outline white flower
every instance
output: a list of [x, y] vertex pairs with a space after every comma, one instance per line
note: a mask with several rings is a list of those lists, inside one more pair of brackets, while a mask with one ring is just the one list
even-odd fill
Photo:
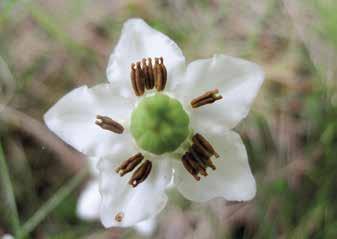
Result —
[[[81, 219], [89, 221], [96, 220], [100, 219], [100, 207], [101, 197], [99, 191], [99, 183], [98, 176], [99, 174], [96, 165], [99, 159], [100, 158], [94, 157], [89, 157], [88, 159], [90, 170], [91, 168], [92, 179], [88, 182], [86, 186], [80, 195], [77, 205], [77, 214]], [[144, 236], [150, 236], [155, 230], [157, 225], [155, 217], [150, 219], [137, 223], [134, 227], [138, 233]]]
[[[130, 226], [156, 215], [165, 207], [167, 200], [165, 190], [170, 182], [174, 171], [174, 184], [185, 197], [193, 201], [202, 202], [220, 196], [227, 200], [244, 201], [252, 199], [256, 192], [256, 185], [248, 163], [247, 153], [239, 135], [232, 130], [248, 113], [251, 105], [263, 81], [263, 73], [259, 66], [247, 61], [224, 55], [216, 55], [209, 59], [197, 60], [186, 66], [184, 56], [178, 46], [165, 35], [151, 28], [142, 19], [130, 19], [124, 25], [121, 37], [110, 58], [107, 70], [109, 84], [103, 84], [90, 88], [83, 86], [72, 91], [58, 101], [45, 115], [45, 121], [48, 127], [66, 142], [87, 155], [100, 158], [99, 166], [100, 174], [100, 190], [102, 198], [100, 217], [105, 227], [118, 226]], [[146, 57], [156, 57], [152, 66], [149, 58], [141, 60]]]
[[14, 237], [10, 234], [6, 234], [2, 236], [1, 239], [14, 239]]

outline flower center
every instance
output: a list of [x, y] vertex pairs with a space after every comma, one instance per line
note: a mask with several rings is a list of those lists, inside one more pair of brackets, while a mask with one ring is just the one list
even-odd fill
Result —
[[131, 117], [131, 123], [130, 130], [136, 142], [140, 148], [154, 154], [160, 155], [164, 153], [173, 152], [181, 145], [188, 135], [189, 131], [189, 117], [179, 101], [162, 93], [155, 93], [157, 94], [143, 98], [134, 110]]

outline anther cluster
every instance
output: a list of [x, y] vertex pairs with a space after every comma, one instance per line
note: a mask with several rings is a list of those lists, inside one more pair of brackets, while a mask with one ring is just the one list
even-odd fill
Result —
[[136, 96], [140, 96], [144, 95], [145, 89], [150, 90], [154, 88], [158, 91], [164, 90], [167, 80], [167, 71], [162, 57], [158, 58], [155, 58], [153, 66], [151, 58], [143, 58], [142, 60], [135, 63], [131, 64], [131, 80], [132, 86]]
[[206, 169], [209, 167], [215, 170], [216, 168], [211, 159], [212, 156], [219, 157], [218, 153], [214, 149], [210, 143], [200, 134], [196, 133], [192, 138], [193, 145], [189, 149], [182, 157], [182, 162], [186, 170], [198, 181], [200, 180], [199, 174], [203, 176], [208, 176]]
[[[152, 168], [152, 162], [148, 160], [145, 161], [145, 162], [140, 165], [132, 175], [130, 181], [129, 179], [129, 184], [133, 187], [135, 187], [146, 179], [150, 173]], [[120, 176], [124, 176], [126, 174], [132, 171], [143, 161], [144, 157], [141, 153], [137, 153], [137, 154], [124, 161], [116, 170], [116, 171]]]

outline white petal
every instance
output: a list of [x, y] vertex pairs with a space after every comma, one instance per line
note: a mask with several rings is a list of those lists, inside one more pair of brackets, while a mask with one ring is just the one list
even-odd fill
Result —
[[147, 220], [146, 220], [136, 224], [135, 227], [135, 228], [139, 234], [141, 234], [143, 236], [151, 236], [154, 232], [156, 228], [157, 224], [156, 218], [152, 218]]
[[[98, 171], [97, 165], [99, 161], [99, 157], [88, 157], [88, 164], [90, 165], [88, 165], [92, 176], [97, 177], [99, 176], [99, 169]], [[112, 153], [110, 150], [109, 153]]]
[[[111, 157], [105, 157], [99, 162], [100, 178], [100, 190], [102, 198], [101, 211], [101, 220], [104, 226], [107, 227], [117, 226], [122, 227], [132, 226], [140, 222], [153, 217], [161, 211], [165, 206], [167, 201], [167, 197], [165, 193], [165, 189], [169, 183], [172, 176], [172, 169], [168, 161], [163, 159], [153, 159], [152, 162], [153, 163], [151, 172], [146, 180], [135, 188], [131, 187], [128, 183], [132, 174], [132, 172], [121, 177], [115, 172], [116, 167], [121, 163], [117, 161], [125, 160], [138, 152], [127, 147], [121, 147], [120, 151]], [[116, 219], [116, 215], [121, 215], [122, 219], [119, 223]]]
[[6, 234], [2, 236], [1, 239], [15, 239], [13, 238], [15, 237], [10, 234]]
[[99, 219], [100, 205], [101, 197], [99, 191], [99, 184], [98, 180], [91, 180], [81, 194], [78, 200], [77, 207], [77, 214], [81, 219], [86, 220], [95, 220]]
[[189, 107], [190, 101], [194, 98], [201, 95], [207, 91], [215, 89], [219, 89], [219, 93], [223, 96], [223, 99], [207, 105], [191, 110], [191, 123], [193, 128], [197, 128], [201, 125], [213, 131], [217, 131], [220, 129], [230, 129], [236, 126], [242, 119], [246, 117], [253, 101], [263, 81], [264, 77], [263, 72], [259, 66], [251, 62], [237, 58], [223, 55], [216, 55], [212, 58], [194, 61], [187, 68], [186, 74], [180, 86], [180, 94]]
[[117, 89], [112, 87], [111, 84], [103, 84], [90, 88], [83, 86], [72, 91], [63, 97], [53, 106], [49, 110], [44, 116], [45, 122], [49, 129], [71, 146], [84, 153], [90, 156], [99, 156], [108, 154], [115, 143], [123, 140], [126, 134], [125, 132], [122, 135], [113, 133], [110, 131], [104, 130], [95, 124], [95, 119], [96, 115], [103, 115], [108, 116], [120, 123], [126, 125], [133, 105], [124, 98], [120, 96]]
[[110, 57], [107, 69], [107, 76], [109, 81], [123, 88], [124, 92], [130, 91], [129, 95], [132, 95], [131, 89], [132, 89], [130, 78], [130, 67], [132, 63], [136, 62], [148, 57], [163, 57], [168, 73], [168, 84], [174, 85], [173, 79], [177, 79], [174, 76], [176, 72], [181, 70], [181, 68], [185, 66], [185, 58], [177, 44], [164, 34], [152, 28], [141, 19], [130, 19], [124, 23], [123, 29], [118, 43]]
[[224, 133], [209, 135], [203, 134], [207, 140], [211, 143], [219, 154], [220, 158], [211, 159], [217, 168], [215, 171], [207, 168], [208, 176], [206, 177], [202, 177], [198, 183], [186, 170], [180, 161], [174, 160], [175, 176], [174, 181], [179, 191], [188, 199], [194, 201], [203, 202], [218, 197], [222, 197], [227, 200], [238, 201], [244, 201], [252, 199], [256, 193], [256, 187], [255, 180], [252, 174], [248, 163], [248, 159], [245, 147], [241, 140], [240, 136], [237, 133], [230, 131]]

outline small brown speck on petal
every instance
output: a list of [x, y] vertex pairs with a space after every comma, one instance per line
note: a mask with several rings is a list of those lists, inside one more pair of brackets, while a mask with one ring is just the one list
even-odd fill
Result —
[[115, 219], [117, 222], [122, 222], [122, 221], [124, 217], [124, 213], [120, 212], [116, 214]]

